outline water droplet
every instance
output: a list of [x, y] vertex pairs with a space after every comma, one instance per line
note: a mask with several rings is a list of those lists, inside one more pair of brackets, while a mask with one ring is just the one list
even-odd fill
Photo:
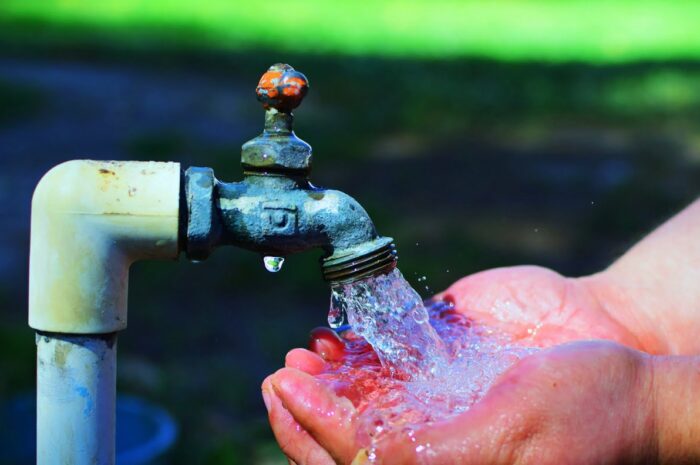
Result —
[[330, 327], [334, 329], [338, 328], [343, 325], [345, 319], [343, 313], [339, 309], [335, 308], [330, 308], [328, 316], [328, 323]]
[[422, 324], [427, 322], [429, 318], [429, 317], [428, 313], [424, 307], [415, 307], [412, 311], [412, 316], [415, 322], [419, 324]]
[[264, 265], [267, 271], [272, 272], [279, 272], [282, 268], [285, 259], [284, 257], [266, 256], [263, 259]]
[[345, 320], [345, 303], [343, 297], [340, 293], [335, 290], [332, 290], [331, 295], [331, 303], [328, 316], [328, 323], [330, 327], [334, 329], [338, 328], [344, 324]]

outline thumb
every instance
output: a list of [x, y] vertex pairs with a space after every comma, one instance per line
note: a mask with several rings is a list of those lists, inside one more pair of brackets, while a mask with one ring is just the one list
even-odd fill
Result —
[[356, 418], [356, 410], [350, 401], [343, 397], [339, 397], [319, 380], [301, 371], [291, 368], [283, 368], [272, 376], [271, 381], [275, 392], [282, 402], [285, 408], [293, 417], [296, 422], [305, 430], [337, 461], [341, 463], [350, 463], [357, 454], [357, 447], [355, 442]]

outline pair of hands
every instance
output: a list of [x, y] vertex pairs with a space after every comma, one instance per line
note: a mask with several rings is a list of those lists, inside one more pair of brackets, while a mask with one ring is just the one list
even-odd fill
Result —
[[[655, 391], [653, 358], [632, 348], [652, 352], [662, 351], [663, 343], [651, 333], [636, 330], [629, 315], [620, 307], [616, 316], [610, 313], [604, 302], [615, 300], [605, 274], [579, 279], [565, 278], [551, 271], [536, 267], [518, 267], [491, 270], [464, 278], [436, 297], [453, 301], [457, 309], [479, 324], [497, 328], [526, 345], [547, 348], [522, 360], [501, 376], [482, 400], [465, 413], [447, 421], [418, 429], [411, 442], [403, 434], [383, 440], [377, 453], [379, 463], [400, 464], [424, 463], [439, 464], [566, 464], [637, 463], [659, 455], [655, 437], [658, 427], [653, 406]], [[325, 370], [325, 360], [334, 357], [334, 344], [321, 342], [311, 351], [296, 348], [288, 354], [285, 367], [264, 380], [262, 390], [274, 433], [284, 453], [297, 465], [360, 464], [367, 460], [366, 453], [356, 441], [355, 409], [348, 400], [337, 396], [312, 376]], [[553, 346], [583, 339], [604, 339], [617, 342], [580, 342]], [[430, 445], [420, 453], [416, 452], [416, 444]]]

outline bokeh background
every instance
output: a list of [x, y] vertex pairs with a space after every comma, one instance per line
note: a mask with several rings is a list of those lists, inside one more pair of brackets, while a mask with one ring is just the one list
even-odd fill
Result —
[[[259, 77], [272, 62], [288, 62], [310, 77], [311, 92], [296, 113], [296, 132], [315, 148], [313, 182], [349, 192], [368, 209], [382, 233], [396, 238], [402, 272], [426, 298], [466, 274], [490, 267], [535, 263], [575, 276], [600, 271], [646, 232], [697, 197], [700, 174], [700, 3], [689, 1], [564, 1], [532, 0], [488, 2], [438, 0], [401, 2], [386, 0], [331, 1], [117, 0], [3, 0], [0, 4], [0, 309], [0, 402], [34, 389], [34, 336], [26, 324], [30, 196], [41, 175], [54, 165], [73, 158], [168, 160], [214, 168], [219, 180], [238, 181], [240, 144], [261, 132], [263, 113], [252, 92]], [[129, 329], [120, 335], [119, 390], [158, 402], [175, 416], [182, 431], [167, 464], [285, 464], [268, 428], [259, 390], [261, 379], [281, 365], [288, 348], [305, 345], [310, 328], [325, 324], [329, 290], [321, 280], [317, 254], [290, 257], [281, 273], [266, 273], [260, 257], [242, 250], [220, 249], [204, 263], [156, 262], [135, 264], [131, 274]]]

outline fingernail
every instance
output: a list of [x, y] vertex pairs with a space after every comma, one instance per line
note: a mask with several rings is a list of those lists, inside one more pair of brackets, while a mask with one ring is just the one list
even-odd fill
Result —
[[268, 412], [270, 411], [270, 404], [271, 406], [270, 398], [270, 394], [264, 390], [263, 389], [262, 394], [263, 400], [265, 405]]
[[288, 462], [289, 465], [297, 465], [296, 462], [294, 462], [291, 458], [287, 458]]
[[273, 391], [280, 397], [286, 394], [290, 394], [292, 386], [288, 380], [283, 378], [281, 381], [279, 379], [275, 378], [272, 382]]
[[351, 465], [364, 465], [369, 464], [369, 458], [366, 448], [365, 450], [364, 448], [359, 450], [352, 462]]

